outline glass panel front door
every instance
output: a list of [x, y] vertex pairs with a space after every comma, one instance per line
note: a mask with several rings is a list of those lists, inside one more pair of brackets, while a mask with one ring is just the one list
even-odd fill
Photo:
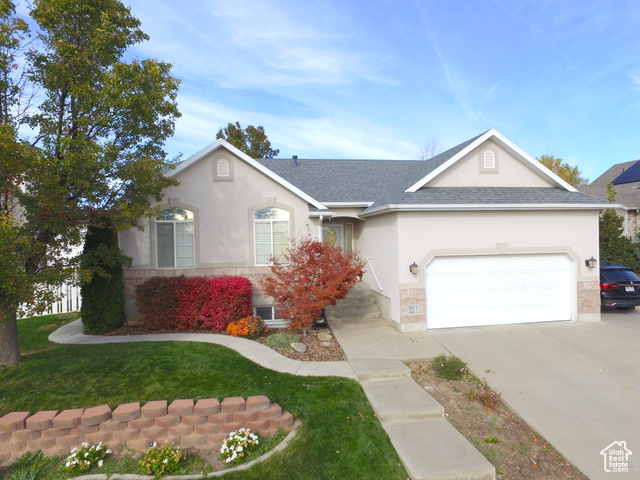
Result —
[[344, 244], [343, 225], [339, 224], [324, 224], [323, 227], [323, 240], [328, 243], [332, 246], [337, 246], [344, 249]]

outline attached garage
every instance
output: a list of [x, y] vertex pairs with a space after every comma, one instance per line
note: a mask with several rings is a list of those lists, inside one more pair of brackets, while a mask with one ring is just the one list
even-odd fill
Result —
[[427, 329], [570, 320], [572, 316], [575, 287], [573, 262], [567, 254], [537, 254], [523, 255], [504, 255], [453, 256], [435, 257], [426, 267], [426, 295]]

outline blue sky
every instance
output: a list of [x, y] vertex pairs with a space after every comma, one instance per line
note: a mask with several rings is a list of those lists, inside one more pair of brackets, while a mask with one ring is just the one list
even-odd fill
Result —
[[262, 1], [240, 0], [125, 0], [151, 40], [134, 48], [133, 54], [172, 62], [174, 76], [182, 80], [178, 101], [182, 115], [166, 151], [187, 157], [214, 141], [218, 128], [231, 122], [264, 127], [273, 147], [280, 149], [280, 157], [413, 159], [427, 142], [436, 138], [442, 151], [494, 127], [533, 156], [552, 154], [581, 169], [591, 181], [613, 164], [640, 159], [640, 6], [636, 1], [458, 0], [423, 1], [395, 0], [284, 0]]

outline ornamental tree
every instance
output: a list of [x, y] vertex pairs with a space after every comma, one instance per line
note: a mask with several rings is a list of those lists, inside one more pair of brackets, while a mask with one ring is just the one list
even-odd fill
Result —
[[124, 295], [124, 278], [123, 265], [129, 265], [128, 259], [122, 253], [118, 246], [117, 232], [110, 224], [109, 220], [105, 219], [104, 225], [92, 225], [88, 228], [85, 238], [84, 248], [80, 259], [82, 270], [90, 274], [90, 278], [85, 278], [81, 283], [81, 295], [82, 299], [81, 312], [82, 323], [85, 331], [92, 334], [102, 334], [122, 326], [125, 322]]
[[[136, 225], [139, 219], [153, 213], [150, 200], [161, 201], [163, 189], [177, 183], [163, 174], [172, 163], [163, 150], [164, 141], [173, 133], [175, 120], [179, 115], [176, 103], [178, 81], [170, 75], [170, 64], [148, 59], [126, 62], [122, 59], [129, 47], [146, 39], [138, 21], [119, 0], [35, 0], [30, 14], [38, 27], [38, 39], [28, 52], [26, 69], [29, 82], [40, 92], [24, 121], [31, 129], [32, 139], [21, 139], [12, 129], [5, 146], [0, 137], [0, 148], [16, 154], [2, 160], [1, 186], [6, 205], [1, 210], [13, 220], [2, 223], [12, 227], [10, 239], [18, 245], [22, 259], [6, 267], [14, 269], [13, 276], [22, 282], [26, 277], [28, 285], [18, 284], [10, 290], [20, 298], [0, 299], [0, 366], [20, 362], [16, 323], [17, 303], [41, 304], [40, 285], [61, 283], [75, 274], [77, 264], [75, 250], [82, 244], [84, 232], [91, 226], [103, 224], [106, 217], [113, 228], [122, 229]], [[0, 97], [8, 96], [7, 105], [17, 105], [15, 86], [7, 77], [0, 84]], [[12, 17], [13, 9], [0, 10], [0, 48]], [[6, 55], [0, 57], [0, 67], [11, 70], [14, 65]], [[20, 123], [16, 118], [0, 119], [9, 128]], [[80, 272], [83, 278], [89, 278], [93, 272]], [[3, 276], [10, 275], [2, 266]]]
[[266, 295], [272, 298], [280, 315], [289, 321], [289, 328], [293, 330], [303, 330], [305, 334], [315, 318], [320, 316], [325, 305], [334, 304], [336, 299], [344, 298], [352, 286], [356, 283], [364, 265], [355, 254], [346, 252], [342, 249], [307, 236], [294, 241], [282, 260], [272, 258], [271, 275], [263, 279], [260, 286]]

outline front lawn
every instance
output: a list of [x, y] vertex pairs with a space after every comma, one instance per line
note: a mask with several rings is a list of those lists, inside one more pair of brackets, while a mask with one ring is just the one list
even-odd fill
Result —
[[46, 340], [51, 331], [69, 321], [69, 317], [49, 316], [18, 321], [24, 363], [14, 367], [0, 368], [0, 416], [13, 411], [60, 410], [95, 406], [107, 403], [113, 408], [122, 403], [180, 399], [264, 395], [303, 422], [297, 436], [285, 450], [247, 471], [224, 475], [229, 479], [337, 479], [407, 479], [407, 474], [381, 425], [376, 418], [359, 384], [352, 380], [334, 377], [300, 377], [279, 373], [260, 367], [233, 351], [217, 345], [182, 342], [134, 343], [79, 346], [53, 344]]

